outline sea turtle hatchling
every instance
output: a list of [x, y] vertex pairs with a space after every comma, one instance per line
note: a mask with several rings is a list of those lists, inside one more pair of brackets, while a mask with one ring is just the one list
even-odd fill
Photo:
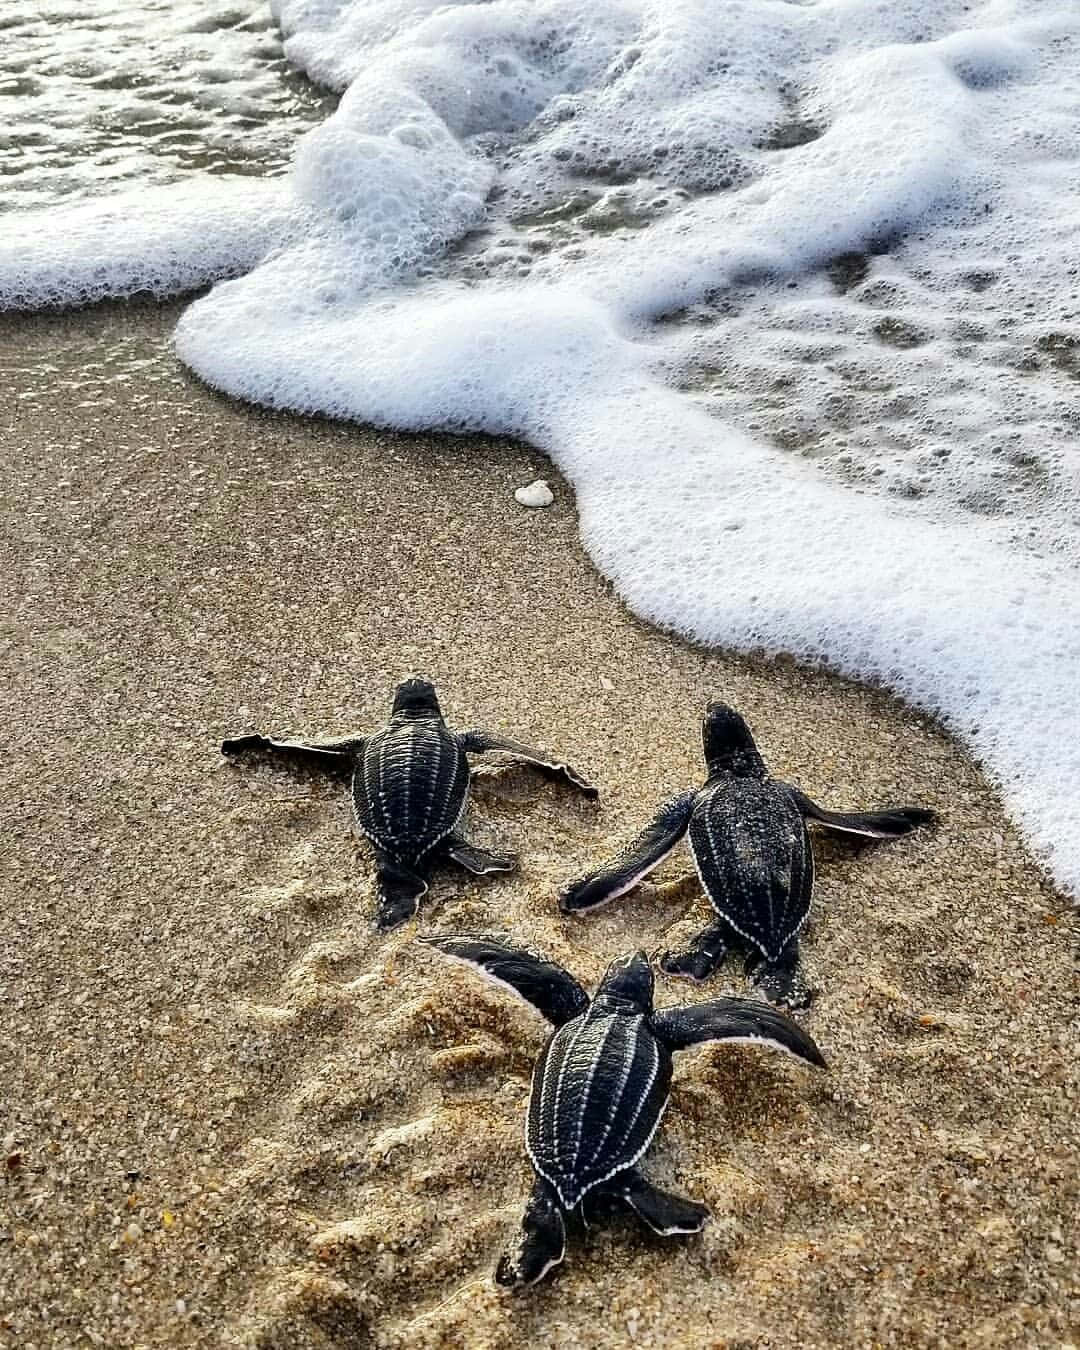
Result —
[[654, 1233], [665, 1236], [700, 1232], [709, 1214], [705, 1206], [655, 1188], [637, 1168], [652, 1141], [669, 1098], [673, 1053], [708, 1040], [744, 1041], [782, 1050], [820, 1068], [826, 1063], [812, 1038], [788, 1016], [757, 1000], [722, 998], [690, 1006], [653, 1010], [653, 970], [641, 950], [611, 962], [592, 1000], [576, 979], [560, 966], [499, 936], [453, 934], [419, 939], [449, 957], [470, 966], [535, 1007], [555, 1027], [534, 1068], [524, 1144], [536, 1175], [518, 1239], [498, 1265], [495, 1278], [502, 1285], [535, 1284], [565, 1257], [566, 1216], [580, 1212], [584, 1200], [628, 1205]]
[[367, 738], [355, 737], [335, 741], [285, 740], [250, 734], [225, 740], [220, 748], [225, 755], [262, 751], [350, 777], [354, 822], [375, 849], [377, 869], [377, 926], [385, 931], [411, 918], [428, 886], [429, 875], [438, 862], [449, 859], [476, 875], [513, 870], [517, 862], [513, 855], [488, 851], [468, 843], [458, 831], [469, 798], [470, 772], [467, 754], [500, 751], [576, 788], [587, 797], [596, 798], [598, 791], [559, 757], [486, 731], [451, 732], [446, 726], [433, 684], [417, 677], [397, 686], [389, 726]]
[[810, 910], [814, 869], [807, 819], [834, 833], [871, 840], [896, 839], [935, 819], [933, 811], [918, 807], [895, 807], [871, 812], [839, 813], [824, 810], [796, 787], [770, 777], [742, 715], [722, 702], [709, 703], [701, 728], [708, 776], [704, 786], [678, 795], [664, 804], [653, 821], [607, 865], [567, 885], [558, 900], [565, 913], [590, 910], [628, 892], [666, 857], [686, 833], [702, 886], [717, 917], [693, 939], [687, 950], [662, 956], [659, 967], [666, 973], [701, 981], [718, 969], [730, 948], [747, 950], [747, 972], [769, 1001], [795, 1008], [807, 1005], [811, 994], [800, 971], [798, 935]]

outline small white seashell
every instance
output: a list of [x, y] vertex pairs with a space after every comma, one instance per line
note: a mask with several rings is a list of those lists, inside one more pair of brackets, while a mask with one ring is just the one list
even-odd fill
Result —
[[515, 490], [514, 496], [517, 501], [524, 506], [531, 508], [549, 507], [554, 499], [553, 493], [545, 480], [536, 480], [531, 483]]

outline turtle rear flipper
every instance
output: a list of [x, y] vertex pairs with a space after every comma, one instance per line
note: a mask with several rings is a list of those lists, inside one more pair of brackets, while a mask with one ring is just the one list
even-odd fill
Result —
[[790, 795], [805, 818], [813, 821], [831, 833], [857, 837], [868, 840], [889, 840], [903, 837], [921, 826], [933, 824], [937, 818], [933, 811], [920, 807], [898, 807], [866, 812], [831, 812], [819, 806], [800, 790], [789, 786]]
[[660, 969], [668, 975], [690, 979], [696, 982], [703, 982], [723, 964], [730, 946], [738, 942], [738, 936], [723, 919], [717, 919], [693, 938], [685, 950], [665, 953], [659, 959]]
[[555, 1190], [545, 1179], [538, 1177], [525, 1210], [518, 1239], [501, 1259], [495, 1273], [496, 1282], [507, 1287], [533, 1285], [565, 1258], [565, 1221]]
[[376, 926], [381, 931], [386, 931], [407, 921], [416, 913], [420, 899], [428, 889], [427, 881], [417, 873], [402, 865], [388, 859], [379, 858], [376, 887]]
[[657, 1188], [635, 1171], [630, 1174], [621, 1189], [622, 1197], [648, 1227], [659, 1236], [671, 1236], [696, 1233], [702, 1229], [709, 1216], [709, 1211], [705, 1206]]
[[778, 1007], [801, 1011], [809, 1006], [813, 997], [813, 991], [807, 981], [799, 957], [799, 943], [796, 937], [788, 945], [777, 960], [769, 960], [756, 950], [749, 953], [746, 959], [745, 972], [755, 986], [770, 1003]]
[[474, 875], [485, 875], [493, 873], [508, 872], [515, 870], [518, 864], [517, 856], [511, 853], [494, 852], [483, 849], [469, 843], [459, 835], [450, 835], [443, 846], [446, 856]]

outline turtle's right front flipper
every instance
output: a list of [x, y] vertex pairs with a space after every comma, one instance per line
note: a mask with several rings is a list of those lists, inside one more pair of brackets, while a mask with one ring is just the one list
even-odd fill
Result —
[[452, 934], [422, 937], [418, 940], [455, 960], [474, 968], [491, 981], [509, 989], [534, 1007], [555, 1026], [562, 1026], [586, 1010], [589, 1003], [588, 995], [578, 982], [563, 967], [536, 954], [516, 947], [501, 937], [493, 935]]
[[224, 740], [221, 745], [221, 752], [228, 756], [252, 752], [267, 753], [326, 772], [347, 775], [351, 773], [363, 749], [363, 738], [350, 738], [332, 741], [277, 739], [256, 734], [250, 734]]
[[734, 998], [723, 998], [694, 1005], [669, 1008], [652, 1014], [651, 1024], [654, 1034], [674, 1052], [711, 1040], [730, 1040], [759, 1044], [784, 1051], [818, 1067], [825, 1067], [824, 1057], [814, 1041], [793, 1019], [766, 1004], [754, 1000]]
[[866, 812], [833, 812], [820, 807], [799, 789], [789, 785], [788, 791], [804, 818], [820, 825], [829, 832], [871, 840], [890, 840], [903, 837], [921, 826], [932, 824], [938, 819], [933, 811], [923, 807], [898, 807]]
[[554, 1186], [538, 1176], [522, 1220], [521, 1233], [516, 1243], [501, 1259], [495, 1274], [496, 1283], [509, 1287], [534, 1285], [565, 1258], [565, 1222]]
[[673, 850], [687, 831], [697, 795], [696, 791], [689, 791], [671, 799], [663, 805], [653, 821], [607, 865], [569, 884], [559, 895], [559, 906], [564, 913], [579, 912], [600, 906], [631, 890]]

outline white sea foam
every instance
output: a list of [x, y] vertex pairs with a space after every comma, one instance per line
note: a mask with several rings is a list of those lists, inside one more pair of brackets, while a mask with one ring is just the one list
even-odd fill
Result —
[[885, 683], [945, 719], [983, 758], [1061, 883], [1080, 891], [1080, 748], [1074, 706], [1080, 647], [1076, 430], [1080, 367], [1076, 245], [1080, 214], [1080, 11], [1052, 0], [821, 0], [813, 5], [771, 0], [516, 0], [440, 5], [431, 0], [279, 0], [288, 58], [344, 94], [337, 112], [301, 143], [288, 193], [273, 211], [221, 212], [193, 232], [178, 211], [155, 224], [125, 201], [127, 253], [99, 264], [95, 290], [80, 280], [91, 222], [52, 240], [28, 287], [14, 252], [0, 244], [0, 304], [86, 296], [244, 271], [191, 306], [176, 333], [179, 355], [213, 385], [258, 402], [392, 425], [514, 432], [545, 448], [576, 486], [586, 546], [637, 612], [710, 642], [791, 651]]

